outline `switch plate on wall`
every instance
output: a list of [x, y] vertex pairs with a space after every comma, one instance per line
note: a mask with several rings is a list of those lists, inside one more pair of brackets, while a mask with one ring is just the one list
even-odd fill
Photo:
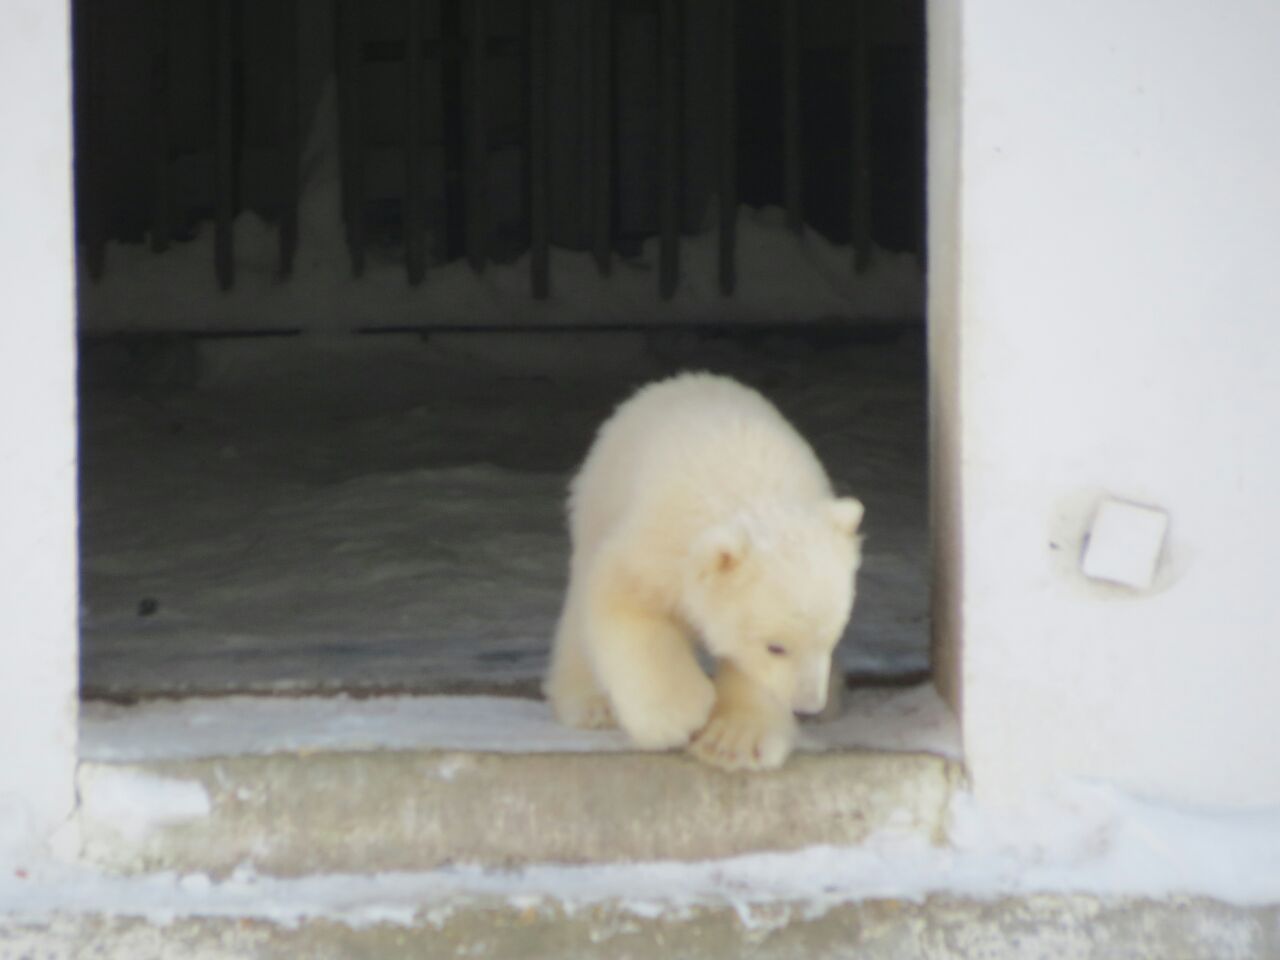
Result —
[[1161, 509], [1109, 498], [1100, 504], [1094, 518], [1082, 559], [1082, 571], [1086, 577], [1124, 585], [1139, 590], [1150, 589], [1154, 581], [1169, 523], [1168, 513]]

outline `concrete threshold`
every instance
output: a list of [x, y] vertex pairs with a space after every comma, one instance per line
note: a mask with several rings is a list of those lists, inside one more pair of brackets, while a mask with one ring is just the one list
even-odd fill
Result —
[[85, 859], [109, 871], [127, 874], [166, 870], [222, 877], [242, 865], [273, 876], [421, 871], [458, 863], [504, 867], [538, 863], [570, 864], [713, 859], [751, 852], [792, 850], [815, 845], [854, 845], [885, 828], [933, 843], [941, 840], [948, 803], [961, 776], [954, 721], [931, 687], [857, 693], [837, 721], [804, 725], [800, 748], [778, 772], [725, 774], [680, 753], [637, 753], [618, 731], [573, 731], [560, 726], [544, 702], [486, 697], [386, 698], [373, 700], [238, 698], [150, 703], [133, 707], [88, 705], [81, 717], [80, 827]]
[[781, 770], [765, 774], [722, 773], [681, 754], [644, 754], [628, 752], [518, 754], [426, 749], [285, 753], [129, 762], [82, 762], [79, 776], [83, 857], [108, 871], [131, 873], [165, 870], [222, 877], [244, 864], [265, 875], [293, 877], [311, 874], [426, 870], [462, 862], [504, 867], [549, 862], [570, 864], [662, 860], [704, 860], [751, 852], [793, 850], [815, 845], [854, 845], [885, 828], [940, 843], [949, 801], [962, 776], [958, 761], [927, 754], [856, 750], [794, 755]]

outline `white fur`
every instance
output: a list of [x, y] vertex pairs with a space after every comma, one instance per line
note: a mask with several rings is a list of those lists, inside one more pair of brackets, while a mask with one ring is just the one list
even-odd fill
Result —
[[[825, 705], [832, 653], [852, 610], [863, 507], [856, 499], [835, 499], [828, 478], [810, 447], [762, 395], [727, 378], [689, 373], [646, 387], [621, 406], [603, 426], [571, 488], [569, 507], [572, 548], [570, 578], [545, 688], [561, 721], [578, 726], [621, 725], [640, 748], [690, 747], [699, 758], [729, 768], [766, 768], [782, 764], [795, 740], [793, 710], [814, 714]], [[693, 642], [698, 639], [718, 661], [714, 684], [698, 663]]]

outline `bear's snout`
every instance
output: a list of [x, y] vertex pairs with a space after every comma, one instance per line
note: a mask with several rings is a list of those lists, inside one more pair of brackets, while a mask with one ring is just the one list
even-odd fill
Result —
[[829, 681], [830, 659], [823, 658], [802, 671], [797, 678], [797, 685], [792, 704], [792, 710], [797, 713], [809, 715], [822, 713], [826, 705]]

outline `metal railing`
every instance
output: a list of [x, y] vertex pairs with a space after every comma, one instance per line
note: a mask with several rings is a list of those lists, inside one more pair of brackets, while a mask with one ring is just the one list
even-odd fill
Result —
[[[450, 210], [435, 217], [461, 223], [462, 254], [477, 272], [489, 263], [493, 227], [488, 113], [493, 61], [490, 0], [397, 0], [403, 19], [403, 40], [389, 55], [403, 60], [402, 243], [407, 282], [414, 286], [428, 280], [428, 235], [446, 236], [449, 225], [431, 221], [427, 199], [432, 188], [453, 199]], [[550, 21], [556, 0], [525, 0], [521, 57], [527, 85], [525, 126], [527, 237], [532, 297], [547, 298], [554, 284], [551, 259], [553, 205], [572, 202], [589, 210], [587, 246], [601, 275], [609, 274], [616, 249], [618, 0], [586, 3], [581, 97], [588, 131], [581, 144], [587, 176], [572, 198], [552, 195], [553, 42]], [[213, 160], [209, 193], [214, 224], [214, 271], [224, 290], [235, 284], [235, 216], [242, 205], [239, 163], [245, 101], [243, 0], [206, 0], [212, 80], [208, 141]], [[103, 0], [75, 0], [79, 234], [88, 272], [95, 279], [103, 273], [111, 197], [101, 158], [112, 118], [103, 95], [105, 48], [126, 24], [112, 18]], [[685, 0], [656, 0], [658, 288], [663, 299], [675, 295], [681, 268], [684, 106], [686, 99]], [[336, 0], [335, 73], [338, 87], [343, 219], [352, 272], [361, 276], [368, 262], [369, 212], [366, 171], [370, 143], [365, 115], [366, 79], [374, 46], [388, 56], [366, 33], [363, 0]], [[298, 35], [304, 0], [270, 0], [273, 16], [256, 18], [254, 29], [272, 31], [263, 45], [272, 49], [276, 172], [272, 214], [279, 227], [279, 272], [289, 277], [298, 243], [299, 174], [301, 142]], [[715, 191], [718, 201], [718, 281], [721, 294], [731, 295], [736, 287], [740, 88], [737, 48], [741, 0], [703, 0], [715, 6]], [[173, 0], [146, 0], [147, 104], [149, 170], [148, 233], [154, 250], [163, 252], [174, 239]], [[854, 270], [866, 270], [872, 259], [871, 0], [842, 0], [849, 4], [849, 228]], [[799, 234], [805, 224], [801, 87], [803, 0], [779, 0], [781, 179], [778, 189], [789, 229]], [[423, 118], [426, 95], [434, 85], [447, 117], [433, 142]], [[442, 184], [428, 183], [427, 149], [440, 149], [446, 160], [437, 165]], [[439, 20], [426, 29], [429, 8]]]

